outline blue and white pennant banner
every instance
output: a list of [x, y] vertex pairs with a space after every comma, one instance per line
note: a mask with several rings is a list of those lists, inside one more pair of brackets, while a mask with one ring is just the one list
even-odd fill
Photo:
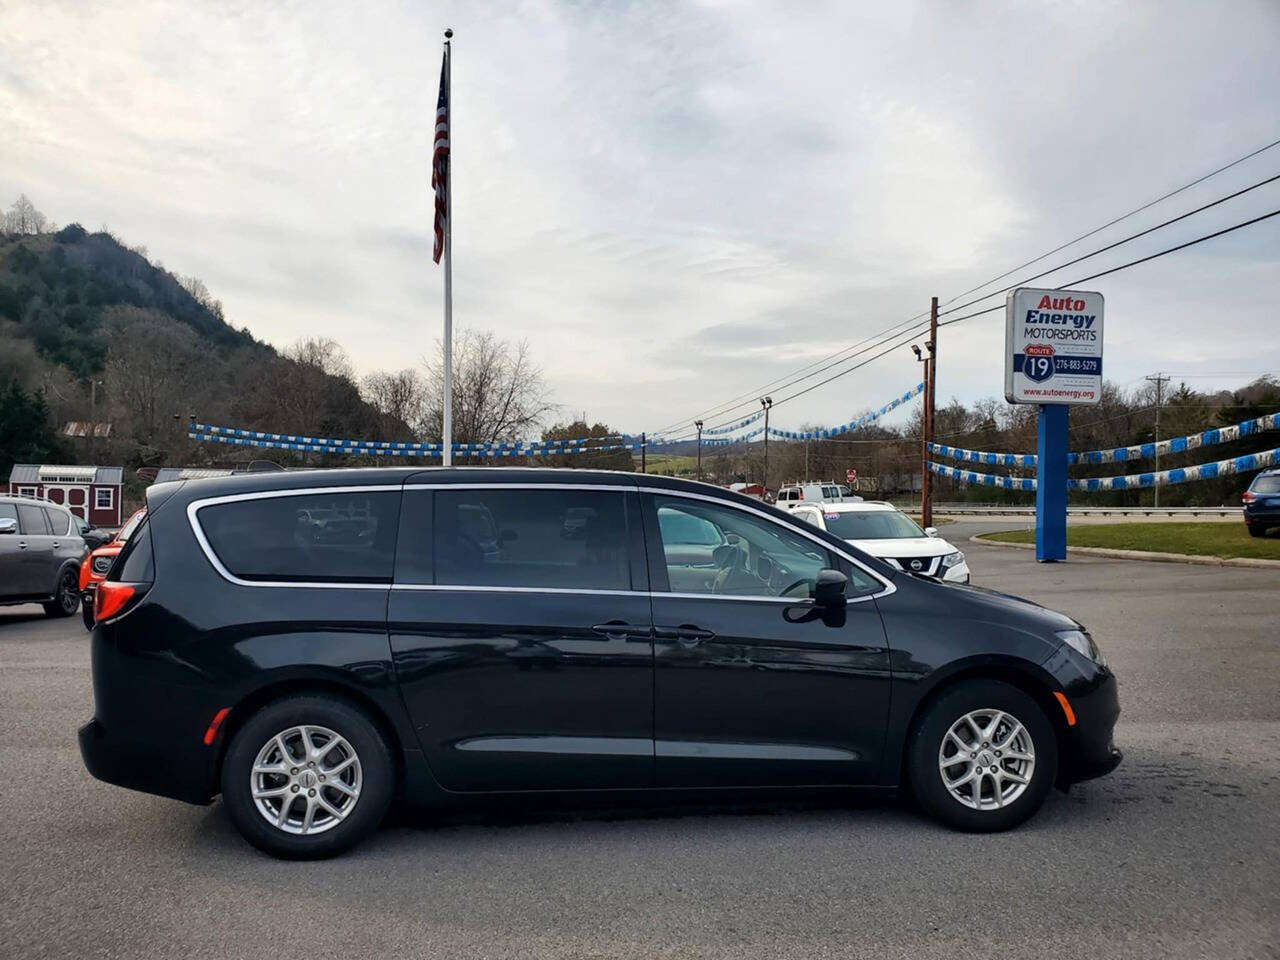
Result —
[[[382, 446], [355, 443], [344, 445], [296, 442], [292, 441], [231, 436], [223, 434], [189, 432], [188, 436], [193, 440], [241, 446], [311, 452], [365, 456], [440, 457], [439, 445], [432, 445], [436, 449], [423, 449], [429, 445], [421, 445], [415, 449], [412, 445]], [[516, 449], [501, 449], [495, 448], [466, 450], [469, 445], [454, 444], [454, 450], [475, 456], [494, 457], [554, 456], [618, 451], [622, 450], [635, 451], [642, 447], [638, 442], [587, 447], [524, 447]]]
[[[1150, 443], [1118, 448], [1069, 453], [1067, 464], [1124, 462], [1141, 460], [1228, 442], [1263, 432], [1280, 429], [1280, 411], [1228, 426], [1207, 430], [1196, 434]], [[930, 452], [948, 459], [993, 465], [1035, 467], [1037, 463], [1037, 455], [981, 451], [952, 447], [942, 444], [929, 444]]]
[[834, 427], [817, 429], [810, 431], [786, 431], [770, 428], [770, 436], [787, 440], [807, 440], [828, 438], [852, 431], [872, 423], [923, 392], [925, 386], [923, 381], [910, 390], [876, 410], [843, 424]]
[[[203, 424], [193, 422], [188, 425], [189, 435], [200, 434], [198, 438], [219, 442], [225, 437], [304, 445], [334, 452], [340, 452], [353, 448], [388, 453], [400, 451], [399, 455], [436, 455], [442, 450], [442, 443], [392, 442], [284, 435]], [[510, 451], [514, 456], [524, 452], [571, 452], [576, 448], [608, 441], [631, 441], [635, 439], [623, 434], [596, 437], [556, 440], [482, 443], [476, 444], [454, 443], [451, 448], [456, 452], [481, 453], [488, 451]], [[610, 449], [638, 449], [640, 445], [623, 443]], [[283, 449], [296, 449], [293, 447], [279, 447]]]
[[[1095, 492], [1127, 490], [1176, 485], [1258, 470], [1274, 466], [1280, 461], [1280, 447], [1269, 450], [1214, 462], [1134, 475], [1068, 479], [1068, 490]], [[974, 472], [931, 461], [928, 466], [931, 472], [967, 484], [997, 487], [1005, 489], [1035, 492], [1037, 484], [1036, 478], [1019, 478]]]

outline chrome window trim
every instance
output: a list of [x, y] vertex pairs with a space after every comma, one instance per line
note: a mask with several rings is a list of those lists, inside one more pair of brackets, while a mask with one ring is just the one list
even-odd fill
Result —
[[650, 595], [648, 591], [613, 589], [515, 586], [480, 585], [421, 584], [394, 582], [390, 586], [396, 590], [443, 592], [518, 593], [637, 596], [645, 597]]
[[484, 489], [499, 490], [510, 489], [515, 490], [528, 489], [583, 490], [601, 490], [616, 491], [621, 493], [636, 492], [637, 488], [635, 484], [618, 483], [590, 484], [578, 484], [547, 482], [522, 482], [512, 483], [490, 482], [468, 482], [464, 483], [416, 483], [404, 485], [403, 490], [473, 490]]
[[309, 495], [345, 493], [400, 493], [401, 485], [374, 485], [366, 484], [350, 486], [311, 487], [281, 490], [258, 491], [204, 498], [190, 502], [186, 508], [189, 525], [206, 558], [218, 574], [228, 581], [239, 586], [277, 588], [284, 587], [318, 589], [360, 589], [389, 590], [392, 581], [381, 583], [363, 583], [347, 581], [329, 581], [323, 582], [301, 581], [249, 580], [237, 576], [227, 569], [214, 552], [197, 518], [198, 511], [206, 507], [235, 502]]
[[853, 556], [800, 528], [780, 522], [779, 518], [756, 508], [719, 497], [637, 483], [572, 484], [541, 481], [509, 483], [493, 482], [388, 484], [384, 485], [367, 484], [297, 488], [248, 492], [204, 498], [190, 502], [186, 508], [189, 525], [203, 553], [218, 574], [232, 584], [251, 587], [286, 587], [316, 589], [351, 589], [492, 592], [621, 595], [782, 603], [796, 605], [806, 598], [793, 598], [713, 594], [690, 594], [656, 591], [611, 591], [564, 588], [485, 586], [434, 584], [409, 584], [394, 582], [378, 583], [246, 580], [231, 573], [216, 555], [197, 518], [198, 511], [204, 507], [241, 501], [311, 495], [346, 493], [395, 493], [410, 490], [545, 489], [568, 490], [598, 490], [647, 493], [706, 502], [753, 515], [798, 534], [847, 561], [884, 587], [878, 592], [850, 598], [849, 604], [878, 599], [896, 593], [896, 586]]

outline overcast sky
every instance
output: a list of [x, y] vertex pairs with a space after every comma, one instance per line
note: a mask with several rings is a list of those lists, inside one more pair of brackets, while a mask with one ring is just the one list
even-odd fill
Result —
[[[305, 334], [338, 339], [362, 372], [411, 364], [433, 349], [442, 325], [441, 270], [431, 263], [430, 151], [443, 25], [454, 26], [455, 324], [527, 339], [564, 414], [582, 412], [628, 431], [655, 430], [757, 387], [963, 291], [1280, 136], [1280, 2], [1212, 3], [518, 3], [72, 3], [0, 1], [0, 204], [25, 191], [55, 222], [107, 227], [175, 272], [199, 276], [223, 302], [229, 321], [280, 347]], [[1165, 369], [1204, 389], [1280, 370], [1280, 217], [1089, 285], [1107, 296], [1105, 373], [1119, 384]], [[776, 426], [841, 422], [916, 383], [919, 368], [906, 347], [774, 410]], [[1003, 314], [946, 327], [941, 336], [939, 400], [1002, 395]], [[1280, 181], [1041, 282], [1051, 286], [1280, 207]], [[1055, 263], [1279, 172], [1278, 147], [1049, 261]]]

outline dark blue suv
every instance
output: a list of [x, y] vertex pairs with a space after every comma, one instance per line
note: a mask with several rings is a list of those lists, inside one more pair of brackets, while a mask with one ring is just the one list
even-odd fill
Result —
[[1280, 469], [1268, 469], [1259, 473], [1243, 495], [1243, 515], [1249, 533], [1256, 537], [1263, 537], [1270, 527], [1280, 527]]

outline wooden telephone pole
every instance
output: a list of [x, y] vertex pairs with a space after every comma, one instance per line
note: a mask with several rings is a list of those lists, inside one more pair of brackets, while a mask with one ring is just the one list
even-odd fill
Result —
[[923, 402], [922, 435], [922, 480], [921, 503], [922, 527], [932, 526], [932, 474], [929, 468], [930, 446], [934, 441], [934, 430], [936, 387], [936, 366], [938, 311], [938, 297], [931, 298], [930, 315], [930, 335], [926, 345], [927, 355], [921, 357], [925, 369]]

